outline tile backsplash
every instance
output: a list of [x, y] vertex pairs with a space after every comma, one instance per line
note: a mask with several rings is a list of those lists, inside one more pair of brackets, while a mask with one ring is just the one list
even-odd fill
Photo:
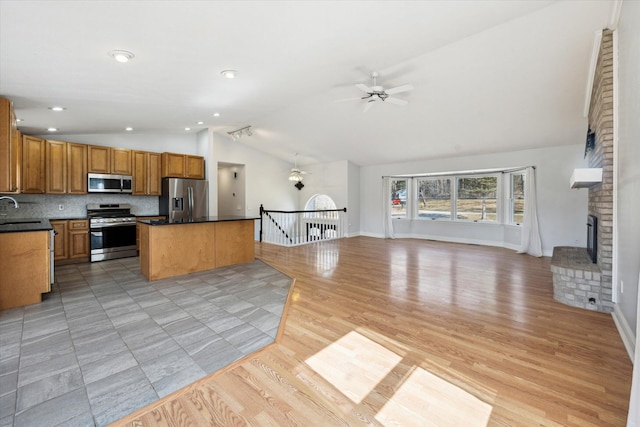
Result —
[[[159, 196], [135, 196], [116, 194], [59, 195], [48, 194], [44, 195], [34, 194], [10, 195], [19, 202], [19, 208], [15, 209], [12, 202], [6, 199], [0, 200], [0, 217], [11, 218], [86, 218], [87, 214], [86, 205], [92, 203], [100, 204], [109, 203], [127, 203], [131, 205], [131, 212], [135, 215], [159, 215]], [[62, 206], [62, 211], [58, 208]]]

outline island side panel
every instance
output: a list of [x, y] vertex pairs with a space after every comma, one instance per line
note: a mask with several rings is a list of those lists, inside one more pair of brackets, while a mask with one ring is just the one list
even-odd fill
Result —
[[50, 287], [49, 280], [50, 259], [49, 246], [49, 231], [35, 231], [31, 232], [0, 233], [0, 309], [5, 309], [39, 303], [42, 301], [42, 293], [48, 292]]
[[254, 220], [240, 220], [236, 221], [223, 221], [215, 223], [216, 227], [216, 238], [215, 242], [216, 262], [216, 267], [220, 267], [247, 262], [252, 262], [255, 258], [254, 229]]
[[151, 280], [150, 277], [151, 274], [149, 260], [150, 256], [149, 239], [149, 231], [151, 226], [143, 223], [137, 222], [138, 241], [139, 259], [140, 263], [141, 273], [147, 280]]
[[207, 270], [215, 268], [214, 223], [201, 223], [199, 224], [175, 224], [159, 226], [150, 226], [142, 223], [140, 252], [141, 260], [141, 270], [148, 280], [154, 280]]

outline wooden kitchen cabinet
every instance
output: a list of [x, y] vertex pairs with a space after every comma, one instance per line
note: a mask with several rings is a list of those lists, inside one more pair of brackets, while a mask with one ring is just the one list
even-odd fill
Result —
[[84, 144], [72, 143], [67, 143], [67, 194], [87, 194], [87, 178], [88, 164], [87, 160], [88, 152], [88, 146]]
[[68, 258], [71, 259], [88, 259], [90, 255], [89, 238], [89, 220], [68, 220]]
[[87, 158], [88, 164], [88, 173], [99, 173], [106, 174], [110, 173], [111, 165], [111, 151], [110, 147], [88, 145], [88, 150]]
[[110, 173], [114, 174], [125, 175], [132, 175], [132, 150], [123, 148], [111, 148], [110, 158], [111, 160]]
[[67, 191], [67, 142], [46, 140], [46, 176], [45, 183], [46, 193], [51, 194], [65, 194]]
[[90, 255], [89, 236], [89, 220], [50, 220], [51, 226], [57, 233], [54, 238], [54, 261], [61, 264], [82, 261], [88, 261]]
[[185, 176], [185, 157], [183, 154], [179, 154], [173, 153], [165, 152], [161, 154], [162, 168], [162, 172], [161, 170], [162, 177], [176, 177], [181, 178]]
[[204, 179], [205, 175], [204, 164], [204, 158], [200, 156], [185, 155], [185, 178]]
[[44, 194], [46, 189], [45, 184], [46, 171], [45, 167], [46, 151], [46, 140], [32, 136], [24, 135], [22, 142], [22, 168], [21, 193]]
[[15, 193], [19, 192], [21, 160], [21, 151], [22, 139], [20, 133], [17, 128], [17, 123], [12, 102], [5, 98], [0, 98], [0, 193]]
[[54, 240], [54, 261], [64, 260], [69, 258], [68, 243], [68, 220], [51, 220], [50, 223], [55, 233]]
[[165, 152], [166, 153], [162, 153], [162, 177], [190, 178], [199, 179], [204, 179], [204, 157]]
[[133, 167], [133, 195], [161, 195], [161, 155], [157, 153], [141, 151], [132, 151]]
[[88, 173], [94, 173], [109, 174], [132, 175], [132, 150], [128, 149], [89, 145], [87, 157], [88, 159]]

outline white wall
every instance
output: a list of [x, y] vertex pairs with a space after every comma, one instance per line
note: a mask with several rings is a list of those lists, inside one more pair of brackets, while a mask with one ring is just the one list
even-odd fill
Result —
[[[638, 280], [640, 269], [640, 125], [638, 119], [640, 115], [640, 58], [638, 54], [640, 50], [640, 2], [625, 1], [622, 5], [621, 15], [618, 27], [618, 123], [617, 190], [617, 240], [615, 249], [617, 256], [617, 267], [618, 290], [617, 299], [618, 307], [629, 327], [637, 334], [637, 320]], [[621, 292], [620, 282], [624, 282], [624, 292]]]
[[218, 216], [238, 215], [245, 216], [245, 191], [246, 187], [245, 178], [245, 169], [244, 165], [232, 164], [228, 164], [219, 162], [217, 174], [218, 178], [218, 184], [217, 188], [218, 194]]
[[348, 161], [348, 199], [346, 207], [348, 208], [347, 214], [348, 222], [348, 236], [360, 235], [360, 167]]
[[200, 155], [197, 150], [197, 135], [194, 133], [174, 134], [138, 134], [134, 131], [120, 134], [95, 134], [67, 135], [49, 134], [39, 136], [45, 139], [80, 143], [85, 144], [123, 148], [155, 152], [171, 152], [194, 155]]
[[[383, 237], [381, 200], [382, 196], [382, 176], [389, 175], [411, 174], [529, 166], [536, 166], [538, 201], [538, 213], [542, 238], [543, 252], [550, 257], [554, 246], [586, 246], [586, 217], [588, 197], [587, 190], [570, 189], [569, 180], [574, 168], [587, 166], [583, 158], [584, 144], [574, 145], [472, 156], [361, 167], [360, 182], [361, 191], [360, 206], [361, 211], [360, 220], [362, 234]], [[511, 247], [519, 235], [518, 230], [510, 226], [416, 220], [395, 220], [394, 229], [397, 234], [425, 238]]]
[[[299, 210], [304, 209], [305, 203], [313, 196], [319, 194], [325, 194], [332, 198], [338, 208], [346, 207], [348, 202], [348, 174], [347, 161], [338, 161], [328, 163], [300, 166], [301, 169], [310, 173], [303, 177], [304, 188], [298, 192], [299, 200]], [[293, 183], [288, 184], [293, 187]]]
[[[232, 140], [228, 135], [216, 133], [211, 130], [209, 134], [209, 147], [207, 155], [209, 187], [210, 191], [210, 215], [218, 215], [217, 191], [218, 185], [217, 168], [218, 162], [240, 164], [245, 165], [245, 198], [246, 208], [242, 215], [259, 217], [259, 208], [262, 203], [265, 209], [286, 210], [297, 210], [298, 196], [298, 191], [287, 178], [291, 167], [290, 163]], [[256, 225], [256, 237], [259, 232], [259, 223]]]
[[359, 235], [360, 231], [360, 177], [359, 166], [344, 160], [327, 163], [301, 166], [300, 168], [310, 173], [304, 176], [303, 182], [305, 186], [299, 193], [299, 210], [304, 209], [306, 202], [313, 196], [319, 194], [325, 194], [332, 198], [338, 209], [347, 207], [347, 236]]

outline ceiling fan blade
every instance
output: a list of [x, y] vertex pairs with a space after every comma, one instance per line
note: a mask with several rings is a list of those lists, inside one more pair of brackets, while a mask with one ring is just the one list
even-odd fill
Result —
[[351, 101], [356, 100], [361, 100], [361, 97], [351, 97], [353, 98], [348, 98], [336, 100], [334, 102], [338, 103], [339, 102]]
[[384, 91], [389, 95], [408, 91], [412, 90], [415, 88], [411, 85], [404, 85], [389, 89]]
[[408, 101], [397, 98], [389, 97], [388, 96], [385, 100], [385, 102], [388, 102], [392, 104], [403, 106], [408, 104]]
[[363, 84], [356, 84], [355, 87], [367, 93], [373, 92], [373, 90], [367, 86]]
[[363, 110], [363, 113], [366, 113], [372, 107], [375, 102], [376, 101], [371, 100], [366, 103]]

